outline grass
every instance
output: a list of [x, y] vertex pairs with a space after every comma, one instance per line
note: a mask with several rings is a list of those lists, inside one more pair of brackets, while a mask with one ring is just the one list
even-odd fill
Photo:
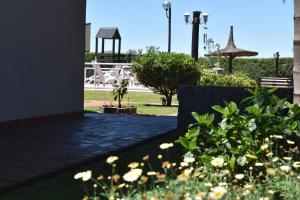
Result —
[[[127, 92], [129, 93], [125, 96], [123, 101], [123, 105], [132, 105], [137, 107], [137, 110], [138, 114], [143, 115], [176, 115], [178, 111], [178, 107], [176, 106], [169, 107], [161, 106], [161, 100], [160, 100], [162, 96], [157, 94], [144, 92]], [[105, 101], [114, 103], [112, 96], [110, 91], [104, 91], [86, 90], [85, 93], [85, 101], [89, 101], [96, 100]], [[92, 106], [90, 107], [85, 107], [86, 112], [87, 111], [92, 111], [96, 112], [100, 109], [96, 106]], [[173, 98], [173, 105], [177, 105], [178, 101], [175, 94]], [[146, 105], [148, 104], [154, 104], [152, 105]]]
[[[78, 167], [75, 169], [62, 172], [56, 174], [44, 180], [38, 181], [30, 185], [23, 187], [12, 192], [7, 193], [0, 195], [0, 200], [30, 200], [28, 199], [37, 200], [62, 200], [75, 199], [73, 200], [81, 199], [84, 195], [84, 188], [81, 182], [73, 179], [74, 174], [80, 171], [88, 170], [92, 170], [94, 174], [93, 175], [94, 177], [101, 174], [106, 174], [106, 175], [111, 173], [111, 168], [105, 163], [104, 159], [100, 159], [102, 160], [93, 161], [85, 165]], [[118, 155], [120, 159], [117, 163], [118, 163], [118, 169], [121, 169], [121, 173], [128, 171], [127, 164], [134, 160], [138, 161], [142, 159], [142, 157], [148, 154], [153, 160], [157, 160], [154, 157], [160, 152], [159, 145], [164, 142], [172, 142], [178, 138], [178, 133], [175, 131], [160, 137], [144, 143], [135, 147], [126, 150], [119, 154]], [[172, 159], [180, 159], [182, 154], [179, 148], [173, 150], [170, 155]], [[90, 184], [87, 188], [93, 188]]]

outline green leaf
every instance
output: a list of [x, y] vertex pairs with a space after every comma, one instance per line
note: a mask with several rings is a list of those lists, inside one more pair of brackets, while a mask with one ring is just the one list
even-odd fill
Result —
[[243, 167], [244, 166], [247, 164], [247, 158], [244, 156], [239, 156], [237, 160], [237, 163], [241, 166]]
[[233, 170], [235, 169], [235, 167], [236, 157], [233, 155], [230, 160], [229, 163], [230, 168]]

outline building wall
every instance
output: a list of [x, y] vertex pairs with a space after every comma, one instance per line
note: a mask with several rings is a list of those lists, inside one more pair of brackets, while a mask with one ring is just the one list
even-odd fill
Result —
[[83, 88], [85, 35], [85, 0], [1, 0], [0, 5], [0, 116], [0, 122], [12, 121], [15, 120], [68, 113], [83, 112]]

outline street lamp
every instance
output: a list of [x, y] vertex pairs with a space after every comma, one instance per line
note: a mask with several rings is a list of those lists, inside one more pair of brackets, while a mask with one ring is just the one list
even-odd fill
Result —
[[208, 16], [210, 16], [206, 13], [202, 13], [199, 11], [194, 11], [193, 14], [193, 19], [191, 19], [190, 14], [187, 12], [184, 13], [184, 19], [186, 24], [191, 24], [193, 25], [192, 38], [192, 45], [191, 56], [196, 60], [198, 60], [199, 39], [199, 28], [201, 24], [205, 24], [206, 25], [208, 21]]
[[171, 13], [172, 15], [171, 10], [171, 2], [170, 2], [167, 0], [164, 1], [162, 6], [165, 11], [166, 11], [166, 15], [168, 19], [168, 51], [170, 54], [171, 50]]

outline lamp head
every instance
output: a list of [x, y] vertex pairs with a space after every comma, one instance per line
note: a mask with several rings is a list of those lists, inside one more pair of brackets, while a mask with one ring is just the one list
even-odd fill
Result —
[[206, 25], [208, 21], [208, 16], [210, 16], [206, 13], [203, 13], [202, 16], [203, 16], [204, 24]]
[[170, 2], [167, 0], [165, 0], [163, 3], [162, 7], [167, 11], [168, 10], [171, 8], [171, 2]]
[[189, 23], [190, 19], [190, 14], [187, 12], [185, 12], [184, 15], [184, 20], [186, 23], [187, 25]]

